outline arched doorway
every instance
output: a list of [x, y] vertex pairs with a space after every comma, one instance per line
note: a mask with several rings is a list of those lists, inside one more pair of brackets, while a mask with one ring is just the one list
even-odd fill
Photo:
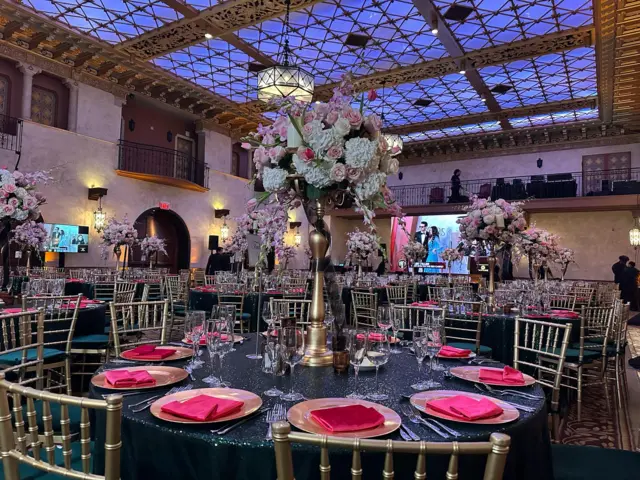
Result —
[[[146, 236], [156, 236], [165, 240], [167, 255], [159, 254], [157, 261], [157, 267], [162, 268], [169, 268], [170, 272], [176, 273], [181, 269], [188, 269], [190, 265], [190, 237], [188, 229], [182, 218], [176, 213], [171, 210], [164, 210], [157, 208], [152, 208], [142, 213], [136, 220], [134, 225], [138, 232], [138, 238], [142, 239]], [[129, 267], [148, 267], [148, 261], [143, 262], [141, 258], [142, 254], [139, 246], [133, 248], [129, 262]]]

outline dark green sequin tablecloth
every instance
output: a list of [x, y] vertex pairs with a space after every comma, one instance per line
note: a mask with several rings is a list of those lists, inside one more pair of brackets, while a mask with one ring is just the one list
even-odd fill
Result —
[[94, 294], [93, 283], [85, 282], [66, 282], [65, 287], [65, 295], [73, 295], [82, 294], [86, 297], [90, 299], [94, 299]]
[[[224, 436], [217, 436], [209, 432], [211, 426], [192, 426], [173, 424], [156, 419], [147, 411], [134, 413], [127, 407], [159, 392], [146, 392], [142, 395], [124, 398], [122, 426], [122, 480], [152, 479], [157, 480], [272, 480], [276, 478], [273, 444], [264, 440], [267, 428], [264, 418], [253, 419]], [[519, 403], [537, 407], [534, 413], [522, 413], [515, 423], [492, 427], [450, 424], [464, 435], [459, 441], [485, 441], [493, 430], [511, 435], [512, 443], [506, 466], [505, 480], [544, 480], [553, 478], [545, 401], [526, 401], [518, 399]], [[261, 393], [273, 385], [274, 377], [261, 372], [259, 362], [244, 357], [256, 348], [252, 339], [224, 358], [224, 378], [234, 387]], [[294, 380], [295, 388], [309, 398], [342, 397], [354, 388], [354, 375], [336, 375], [331, 367], [323, 368], [296, 367]], [[418, 374], [415, 357], [405, 353], [392, 356], [388, 364], [380, 369], [380, 386], [391, 398], [381, 404], [400, 411], [401, 395], [413, 393], [409, 385], [415, 382]], [[319, 450], [295, 445], [293, 457], [297, 479], [318, 479]], [[460, 462], [460, 477], [466, 479], [482, 479], [485, 457], [461, 457]], [[349, 478], [350, 451], [331, 450], [332, 478]], [[383, 455], [363, 454], [364, 479], [381, 478]], [[416, 457], [394, 455], [395, 478], [413, 478]], [[448, 457], [428, 457], [428, 478], [444, 478]], [[456, 379], [446, 379], [439, 373], [436, 378], [443, 383], [443, 388], [475, 392], [473, 385]], [[104, 428], [96, 421], [96, 465], [104, 465], [100, 445], [104, 442]], [[406, 423], [422, 438], [429, 441], [444, 441], [425, 427]], [[360, 391], [371, 392], [375, 384], [373, 371], [360, 375]], [[208, 366], [195, 371], [196, 382], [188, 379], [197, 388], [205, 387], [199, 379], [210, 373]], [[281, 390], [289, 386], [289, 377], [278, 378]], [[542, 395], [542, 390], [536, 386], [525, 390]], [[266, 406], [274, 405], [275, 399], [263, 397]], [[95, 397], [105, 391], [92, 389], [91, 396]], [[400, 436], [395, 433], [386, 438], [400, 440]], [[460, 365], [460, 361], [450, 361], [447, 366]], [[207, 353], [203, 352], [203, 359], [207, 360]]]

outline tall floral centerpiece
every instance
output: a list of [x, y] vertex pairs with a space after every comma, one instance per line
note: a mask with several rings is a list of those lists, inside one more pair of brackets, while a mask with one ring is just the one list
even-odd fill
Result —
[[568, 248], [558, 248], [555, 258], [552, 260], [556, 263], [560, 264], [562, 269], [561, 272], [561, 280], [564, 280], [566, 273], [568, 268], [571, 263], [575, 263], [575, 253], [572, 249]]
[[[521, 237], [518, 248], [527, 255], [529, 262], [530, 276], [537, 281], [539, 267], [549, 261], [554, 261], [559, 248], [558, 241], [558, 236], [551, 233], [546, 230], [538, 228], [533, 225], [521, 232]], [[546, 267], [545, 269], [545, 278], [546, 276]]]
[[423, 259], [427, 257], [427, 252], [425, 247], [419, 242], [409, 239], [408, 243], [402, 247], [403, 255], [407, 263], [407, 269], [415, 276], [415, 272], [413, 266], [419, 259]]
[[503, 198], [495, 201], [475, 197], [471, 205], [466, 208], [466, 215], [458, 219], [460, 235], [466, 249], [471, 249], [473, 242], [477, 242], [488, 251], [489, 281], [489, 303], [493, 306], [493, 296], [495, 289], [494, 273], [496, 262], [495, 252], [509, 243], [511, 245], [519, 243], [521, 233], [526, 227], [526, 220], [519, 204], [506, 202]]
[[152, 257], [155, 253], [156, 257], [156, 264], [159, 252], [167, 255], [166, 248], [166, 241], [156, 236], [147, 236], [140, 241], [140, 245], [142, 253], [149, 261], [149, 267], [153, 269], [153, 264]]
[[280, 270], [283, 271], [287, 269], [289, 261], [294, 258], [295, 258], [296, 254], [296, 250], [294, 246], [282, 244], [275, 249], [275, 253], [277, 258], [279, 262]]
[[347, 234], [348, 239], [346, 243], [347, 249], [346, 262], [358, 266], [358, 276], [360, 276], [362, 272], [362, 264], [365, 262], [380, 249], [379, 238], [371, 232], [363, 232], [356, 228], [356, 230]]
[[12, 230], [27, 220], [37, 220], [41, 217], [40, 206], [46, 202], [46, 197], [36, 190], [37, 186], [47, 184], [51, 179], [47, 172], [40, 171], [25, 173], [18, 171], [11, 172], [5, 169], [0, 169], [0, 247], [2, 254], [3, 276], [2, 288], [5, 288], [9, 280], [9, 237]]
[[[374, 101], [376, 92], [355, 98], [350, 76], [346, 74], [334, 91], [330, 101], [305, 104], [288, 97], [278, 102], [279, 114], [273, 124], [268, 126], [260, 125], [256, 131], [244, 139], [243, 146], [254, 150], [253, 157], [256, 167], [256, 178], [260, 180], [266, 191], [260, 200], [277, 198], [277, 202], [291, 210], [303, 203], [310, 223], [314, 228], [309, 237], [309, 245], [313, 253], [314, 279], [306, 355], [302, 364], [317, 366], [329, 365], [332, 361], [331, 353], [326, 347], [326, 329], [324, 325], [324, 308], [323, 295], [325, 256], [330, 244], [330, 235], [323, 218], [327, 208], [353, 205], [357, 211], [363, 214], [365, 224], [375, 234], [375, 226], [372, 222], [375, 208], [384, 208], [396, 214], [400, 210], [386, 186], [387, 175], [397, 173], [399, 166], [380, 131], [383, 122], [376, 114], [366, 112], [366, 100]], [[289, 135], [294, 129], [296, 134]]]
[[101, 233], [101, 255], [106, 261], [111, 251], [116, 257], [116, 270], [119, 270], [119, 259], [122, 251], [122, 247], [129, 248], [136, 244], [138, 235], [137, 231], [133, 226], [125, 215], [122, 221], [119, 221], [115, 218], [110, 218], [107, 224]]
[[453, 262], [462, 260], [464, 257], [464, 252], [456, 248], [447, 248], [442, 251], [441, 256], [442, 259], [447, 262], [448, 274], [448, 281], [450, 285], [452, 282], [452, 266]]
[[33, 251], [39, 252], [43, 250], [48, 238], [48, 232], [42, 223], [38, 223], [33, 220], [29, 220], [24, 223], [17, 226], [13, 231], [11, 242], [17, 244], [18, 248], [26, 253], [27, 259], [27, 276], [29, 275], [31, 263], [30, 264], [32, 250]]

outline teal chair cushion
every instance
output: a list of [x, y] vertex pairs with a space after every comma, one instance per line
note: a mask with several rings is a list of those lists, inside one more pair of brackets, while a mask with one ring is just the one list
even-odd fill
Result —
[[251, 318], [251, 314], [249, 313], [244, 313], [236, 312], [236, 318], [238, 319], [242, 318], [240, 319], [246, 320]]
[[[21, 480], [60, 480], [62, 477], [56, 474], [47, 472], [24, 464], [19, 464], [19, 474]], [[72, 442], [71, 468], [82, 473], [82, 468], [81, 449], [80, 442]], [[62, 452], [62, 449], [56, 448], [55, 451], [55, 463], [59, 466], [64, 466], [64, 460]], [[0, 480], [4, 480], [5, 476], [3, 470], [0, 470]], [[93, 452], [94, 444], [95, 443], [91, 442], [91, 452]], [[44, 458], [44, 449], [41, 449], [42, 458]], [[91, 461], [90, 471], [91, 472], [93, 462]], [[91, 458], [93, 460], [93, 453]]]
[[[447, 342], [447, 345], [456, 348], [464, 349], [468, 349], [475, 353], [476, 347], [475, 343], [467, 342]], [[492, 357], [492, 348], [484, 345], [480, 345], [479, 352], [480, 355], [486, 357]]]
[[[579, 344], [572, 344], [566, 351], [566, 361], [574, 363], [579, 361]], [[599, 358], [602, 356], [600, 351], [593, 350], [589, 350], [585, 349], [583, 352], [583, 363], [589, 363]], [[561, 350], [559, 348], [554, 350], [555, 354], [559, 355]]]
[[[65, 359], [65, 352], [60, 350], [45, 347], [43, 350], [43, 359], [46, 364], [55, 361]], [[0, 364], [7, 365], [17, 365], [22, 363], [22, 351], [17, 351], [0, 355]], [[37, 359], [37, 351], [35, 348], [27, 350], [27, 361], [33, 361]]]
[[74, 337], [72, 341], [72, 348], [94, 348], [94, 349], [108, 346], [109, 336], [108, 334], [92, 334], [82, 336]]
[[637, 480], [640, 472], [640, 453], [628, 451], [597, 447], [554, 444], [552, 448], [552, 460], [555, 480], [602, 480], [606, 479], [625, 480]]

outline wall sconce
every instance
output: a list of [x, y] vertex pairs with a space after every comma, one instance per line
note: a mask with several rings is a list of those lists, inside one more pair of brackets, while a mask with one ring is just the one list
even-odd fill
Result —
[[296, 231], [294, 235], [294, 242], [296, 246], [300, 246], [301, 245], [302, 237], [299, 228], [302, 224], [301, 222], [290, 222], [290, 229], [296, 229]]
[[223, 243], [229, 236], [230, 231], [228, 226], [226, 223], [226, 218], [230, 212], [228, 209], [215, 209], [215, 218], [223, 218], [223, 224], [220, 229], [220, 236]]
[[93, 225], [95, 230], [99, 233], [103, 230], [106, 224], [107, 215], [102, 209], [102, 205], [101, 203], [102, 197], [107, 195], [107, 188], [91, 187], [89, 189], [88, 198], [89, 200], [98, 201], [98, 209], [93, 212], [93, 217], [94, 221]]
[[629, 232], [629, 237], [630, 245], [636, 248], [640, 246], [640, 219], [637, 215], [633, 218], [635, 223], [633, 228]]

